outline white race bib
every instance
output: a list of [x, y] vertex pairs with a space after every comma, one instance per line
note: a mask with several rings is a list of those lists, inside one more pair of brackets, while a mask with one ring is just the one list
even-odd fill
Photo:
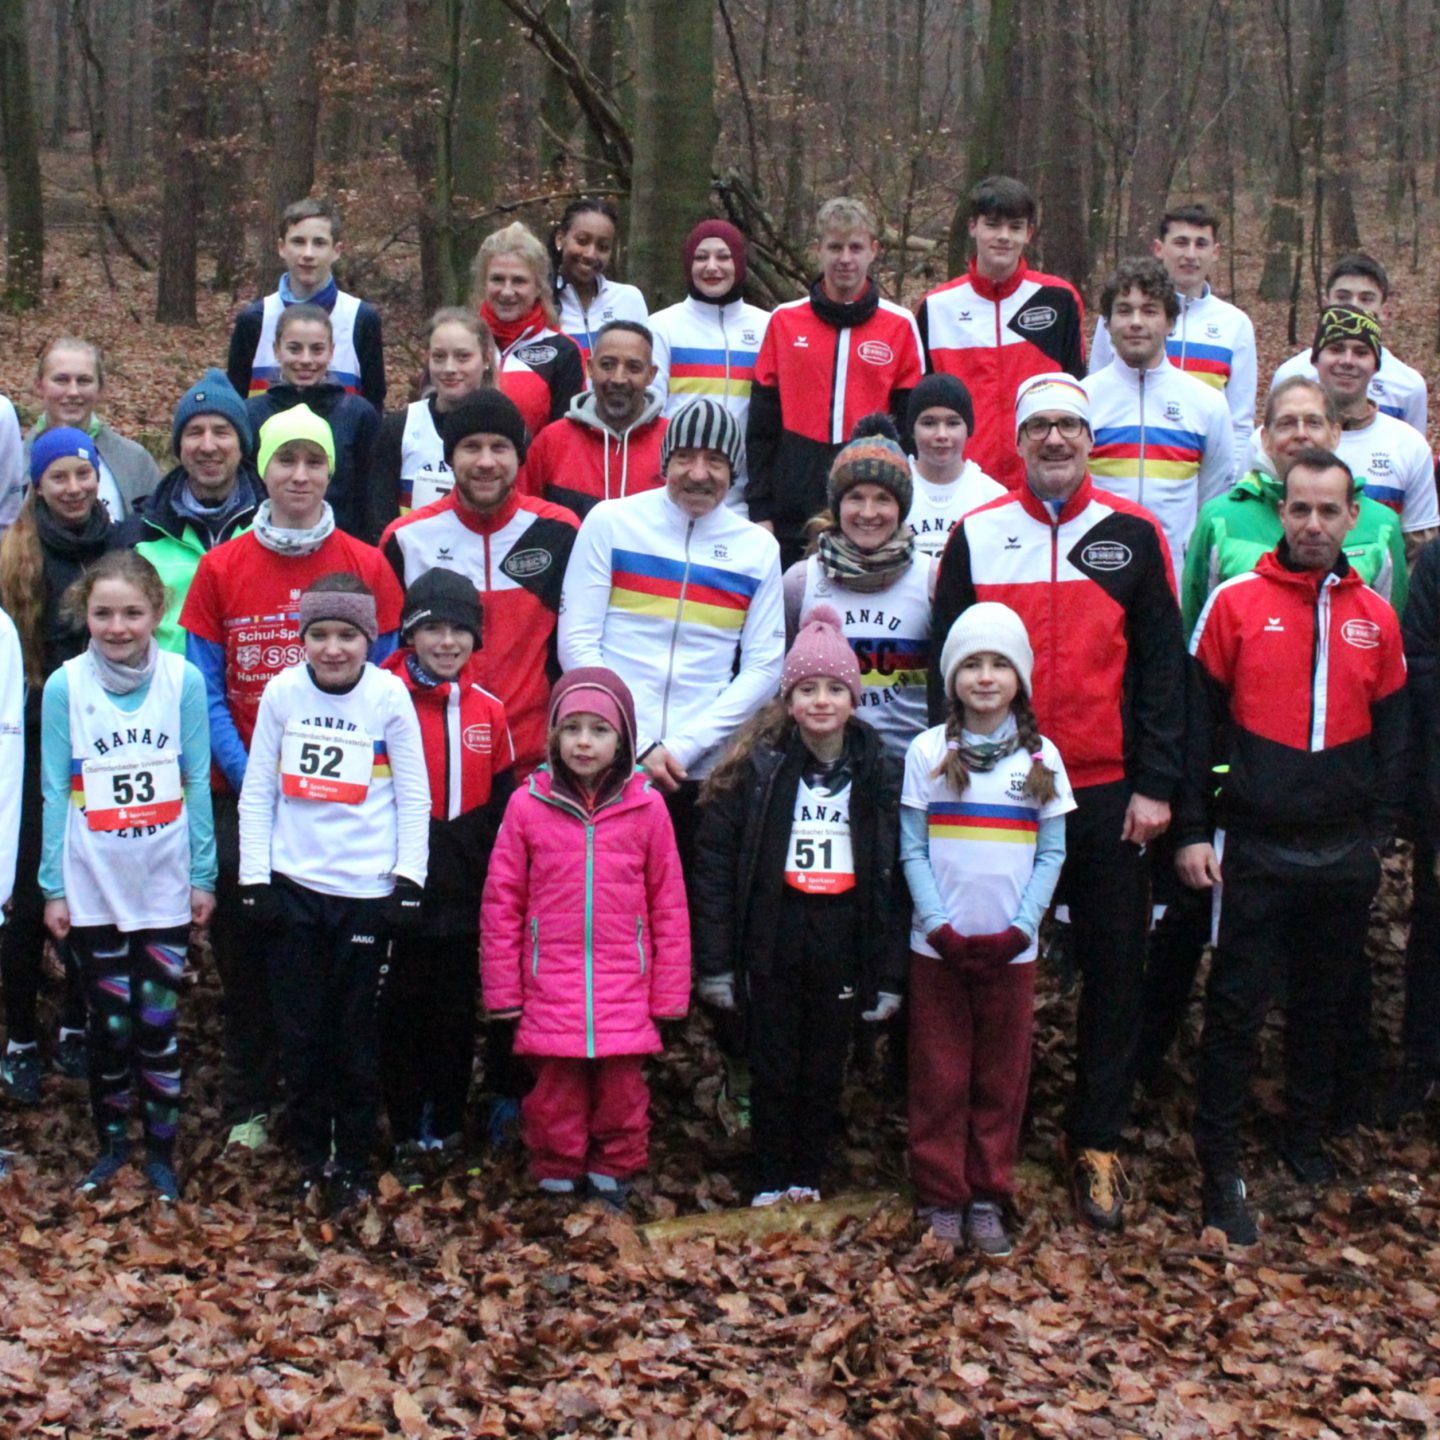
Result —
[[165, 824], [179, 818], [183, 804], [183, 793], [178, 754], [132, 755], [106, 759], [87, 759], [82, 762], [83, 801], [88, 828], [94, 831], [114, 831], [135, 827]]
[[412, 482], [411, 509], [419, 509], [447, 496], [453, 488], [454, 482], [453, 473], [448, 470], [441, 473], [427, 472], [414, 476]]
[[819, 796], [801, 781], [785, 864], [785, 882], [791, 887], [809, 894], [840, 894], [853, 889], [856, 883], [848, 811], [849, 787], [835, 797]]
[[292, 722], [284, 732], [281, 749], [281, 790], [286, 797], [353, 805], [362, 803], [366, 798], [374, 767], [374, 744], [369, 735], [362, 732], [339, 732]]

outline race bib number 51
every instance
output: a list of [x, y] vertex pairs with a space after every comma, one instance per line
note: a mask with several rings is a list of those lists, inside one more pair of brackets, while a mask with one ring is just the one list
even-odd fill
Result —
[[358, 804], [366, 799], [374, 763], [374, 744], [367, 734], [346, 734], [305, 726], [292, 726], [284, 732], [281, 751], [281, 789], [284, 796], [322, 802]]
[[88, 827], [93, 831], [116, 831], [133, 827], [165, 824], [178, 819], [183, 805], [183, 791], [177, 754], [163, 756], [127, 757], [84, 761], [82, 767], [85, 814]]

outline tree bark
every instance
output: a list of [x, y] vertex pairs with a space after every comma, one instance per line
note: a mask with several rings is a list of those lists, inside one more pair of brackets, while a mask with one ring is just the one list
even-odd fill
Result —
[[280, 52], [270, 88], [276, 135], [270, 170], [271, 228], [264, 241], [268, 244], [286, 206], [308, 196], [314, 183], [319, 128], [320, 92], [314, 59], [325, 49], [328, 31], [328, 0], [292, 0], [290, 11], [279, 32]]
[[0, 0], [0, 129], [3, 133], [7, 231], [6, 304], [11, 309], [26, 309], [40, 304], [44, 247], [44, 213], [37, 126], [31, 89], [25, 0]]
[[683, 298], [686, 289], [677, 259], [689, 229], [708, 211], [718, 126], [714, 105], [714, 14], [710, 5], [676, 5], [670, 0], [638, 0], [634, 7], [637, 64], [635, 146], [631, 193], [630, 275], [645, 293], [653, 310]]
[[[556, 182], [563, 175], [568, 159], [567, 152], [573, 116], [569, 90], [564, 76], [552, 66], [544, 66], [539, 116], [541, 132], [539, 146], [543, 179]], [[543, 0], [543, 15], [553, 30], [568, 45], [571, 41], [570, 8], [569, 0]]]
[[[349, 94], [341, 94], [332, 106], [327, 121], [324, 147], [327, 164], [338, 179], [342, 177], [356, 160], [357, 130], [354, 104]], [[332, 48], [337, 57], [343, 62], [352, 63], [358, 59], [357, 35], [358, 27], [358, 0], [337, 0]]]
[[[1068, 279], [1083, 291], [1088, 284], [1090, 268], [1088, 249], [1086, 160], [1089, 153], [1089, 128], [1079, 103], [1079, 88], [1083, 81], [1082, 67], [1077, 64], [1074, 49], [1051, 45], [1045, 51], [1043, 105], [1038, 107], [1044, 119], [1044, 166], [1040, 182], [1041, 236], [1045, 268]], [[1063, 33], [1065, 26], [1083, 27], [1086, 0], [1046, 0], [1045, 9], [1051, 34]]]
[[205, 135], [207, 60], [214, 0], [178, 0], [173, 10], [173, 44], [168, 70], [172, 92], [171, 125], [166, 146], [156, 318], [161, 323], [195, 325], [200, 167], [197, 149]]
[[50, 146], [58, 149], [64, 144], [70, 121], [69, 111], [70, 93], [70, 69], [71, 53], [70, 44], [69, 7], [61, 0], [53, 0], [53, 17], [54, 67], [50, 135]]

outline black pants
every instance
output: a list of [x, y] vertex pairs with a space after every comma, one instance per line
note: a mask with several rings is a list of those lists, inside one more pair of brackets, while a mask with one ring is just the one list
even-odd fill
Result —
[[228, 792], [212, 796], [218, 861], [217, 906], [211, 929], [211, 945], [223, 990], [222, 1110], [227, 1123], [234, 1124], [271, 1110], [277, 1086], [277, 1056], [275, 1026], [267, 977], [267, 956], [280, 939], [275, 931], [258, 931], [240, 910], [238, 892], [239, 844], [237, 798]]
[[1405, 1063], [1433, 1074], [1440, 1074], [1440, 888], [1434, 876], [1435, 848], [1427, 841], [1420, 840], [1414, 846], [1414, 898], [1410, 936], [1406, 954], [1402, 1038]]
[[1185, 1018], [1211, 928], [1212, 899], [1210, 890], [1195, 890], [1173, 878], [1173, 845], [1158, 856], [1154, 879], [1157, 904], [1163, 894], [1166, 910], [1149, 935], [1136, 1070], [1142, 1082], [1153, 1080], [1171, 1050]]
[[1074, 1088], [1064, 1127], [1074, 1149], [1115, 1150], [1129, 1114], [1144, 976], [1149, 904], [1148, 870], [1141, 847], [1120, 840], [1129, 793], [1123, 782], [1076, 789], [1077, 810], [1067, 817], [1067, 855], [1058, 898], [1069, 905], [1074, 929], [1076, 963], [1083, 981], [1078, 1010]]
[[[42, 981], [44, 948], [48, 936], [43, 923], [44, 899], [38, 884], [43, 828], [43, 805], [41, 787], [41, 739], [38, 691], [33, 691], [34, 706], [27, 699], [20, 822], [15, 880], [11, 910], [0, 932], [0, 980], [3, 984], [7, 1040], [24, 1046], [37, 1042], [37, 1003]], [[86, 1026], [85, 986], [71, 944], [57, 946], [66, 974], [60, 1024], [66, 1029], [83, 1030]]]
[[818, 1186], [837, 1123], [846, 1064], [857, 1008], [852, 905], [835, 897], [808, 897], [797, 894], [782, 904], [780, 926], [785, 941], [777, 946], [771, 973], [749, 977], [749, 1012], [752, 1142], [758, 1191]]
[[315, 1171], [329, 1159], [333, 1135], [336, 1163], [343, 1169], [367, 1167], [376, 1141], [380, 1090], [377, 1011], [380, 967], [387, 946], [383, 899], [351, 899], [326, 896], [277, 876], [275, 886], [285, 921], [270, 955], [269, 977], [280, 1055], [288, 1096], [288, 1133], [302, 1168]]
[[383, 1089], [393, 1138], [396, 1143], [419, 1138], [424, 1104], [432, 1105], [431, 1133], [440, 1139], [461, 1132], [474, 1061], [478, 970], [478, 936], [473, 933], [447, 936], [409, 935], [395, 939], [383, 970], [379, 1026]]
[[1287, 989], [1285, 1071], [1287, 1141], [1301, 1149], [1317, 1143], [1333, 1092], [1340, 1027], [1350, 1028], [1343, 1004], [1357, 964], [1363, 960], [1370, 904], [1379, 883], [1380, 867], [1367, 838], [1331, 842], [1319, 849], [1234, 833], [1226, 835], [1221, 861], [1223, 883], [1218, 940], [1206, 990], [1194, 1135], [1202, 1165], [1214, 1174], [1235, 1169], [1257, 1042], [1277, 982], [1283, 975]]

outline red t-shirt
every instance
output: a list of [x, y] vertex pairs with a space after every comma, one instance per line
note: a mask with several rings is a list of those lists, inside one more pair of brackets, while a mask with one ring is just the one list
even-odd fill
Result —
[[248, 750], [265, 685], [275, 674], [304, 658], [298, 627], [298, 598], [314, 581], [333, 572], [351, 571], [375, 593], [379, 634], [399, 629], [403, 597], [398, 582], [378, 550], [336, 529], [311, 555], [284, 558], [264, 548], [250, 531], [207, 552], [199, 564], [180, 617], [181, 627], [199, 638], [224, 647], [226, 692], [231, 715], [241, 739]]

